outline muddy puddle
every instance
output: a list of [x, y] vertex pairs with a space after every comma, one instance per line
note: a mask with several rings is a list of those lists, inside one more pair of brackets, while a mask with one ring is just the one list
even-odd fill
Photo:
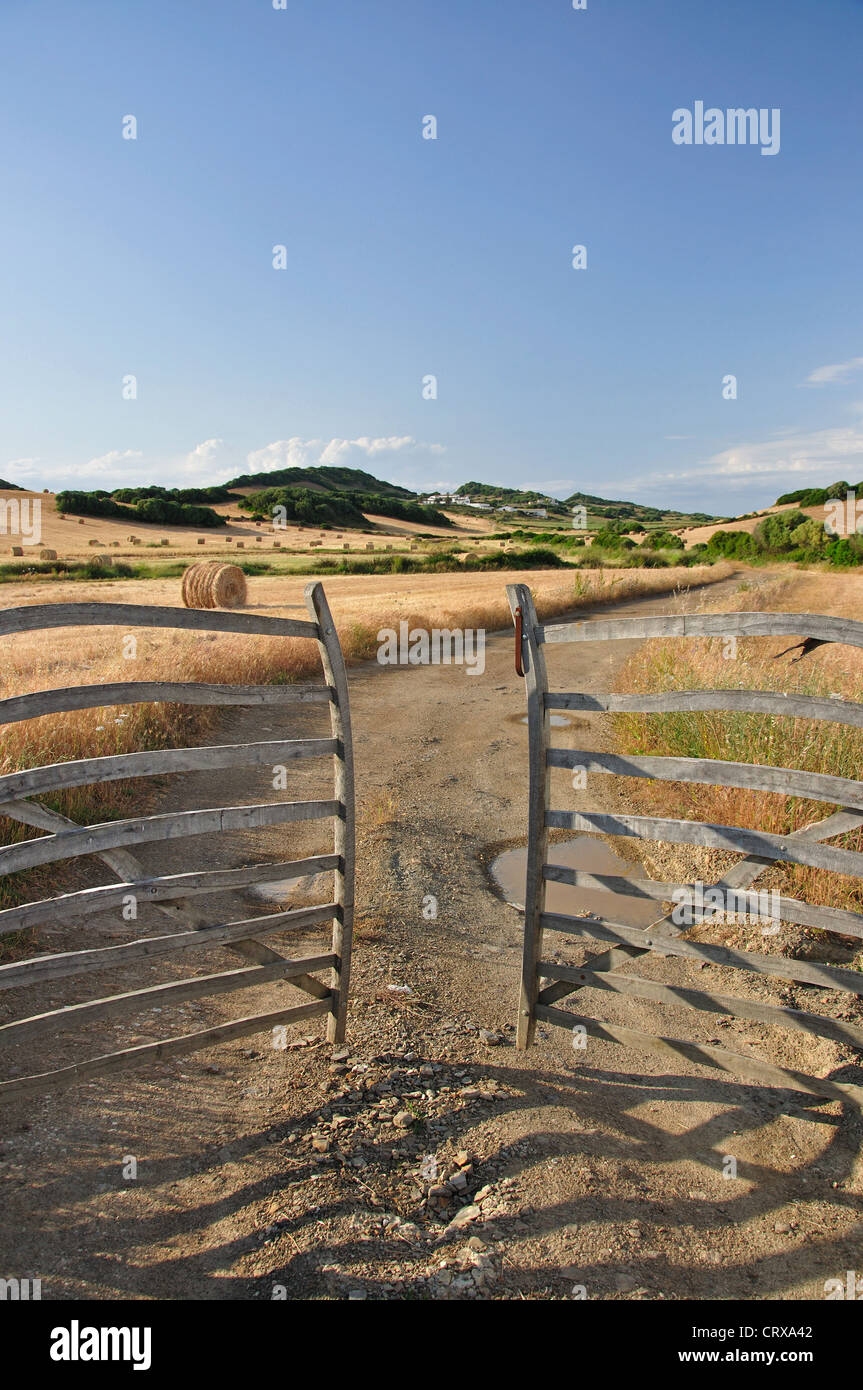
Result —
[[[597, 888], [586, 888], [548, 882], [546, 894], [546, 911], [569, 915], [589, 914], [640, 927], [648, 925], [662, 915], [661, 906], [655, 902]], [[612, 875], [630, 878], [645, 877], [640, 866], [622, 858], [602, 840], [588, 836], [579, 837], [549, 846], [546, 862], [599, 875]], [[526, 848], [517, 848], [504, 852], [490, 864], [491, 875], [508, 902], [520, 907], [524, 905], [526, 867]]]

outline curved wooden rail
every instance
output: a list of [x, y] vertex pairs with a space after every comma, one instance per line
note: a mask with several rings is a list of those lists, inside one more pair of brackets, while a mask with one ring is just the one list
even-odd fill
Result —
[[64, 713], [86, 709], [155, 702], [208, 706], [263, 706], [330, 702], [333, 693], [325, 686], [306, 684], [262, 686], [246, 685], [233, 686], [201, 683], [156, 681], [152, 682], [120, 682], [49, 689], [0, 700], [0, 723], [10, 723], [57, 713]]
[[722, 712], [754, 713], [835, 722], [863, 728], [863, 706], [853, 701], [756, 690], [726, 689], [688, 691], [672, 691], [662, 694], [589, 694], [578, 692], [546, 694], [545, 707], [549, 710], [577, 710], [581, 711], [658, 713], [673, 712]]
[[171, 902], [178, 899], [225, 890], [229, 892], [260, 882], [295, 880], [306, 876], [337, 869], [341, 863], [337, 854], [307, 857], [301, 860], [267, 863], [226, 870], [213, 870], [158, 877], [135, 878], [37, 901], [0, 911], [0, 935], [34, 928], [49, 922], [61, 921], [84, 916], [90, 917], [122, 905], [130, 895], [143, 904]]
[[342, 803], [334, 800], [296, 802], [258, 803], [250, 806], [214, 808], [165, 814], [80, 827], [9, 846], [0, 848], [0, 875], [36, 866], [125, 846], [254, 828], [302, 820], [322, 819], [342, 815]]
[[621, 815], [605, 813], [549, 811], [546, 818], [546, 826], [614, 836], [635, 837], [653, 841], [711, 847], [759, 857], [764, 860], [802, 864], [859, 877], [863, 876], [863, 853], [823, 845], [792, 836], [783, 836], [718, 824], [644, 816]]
[[707, 759], [694, 759], [665, 756], [620, 755], [589, 751], [548, 748], [546, 757], [548, 767], [571, 769], [577, 767], [602, 774], [761, 791], [823, 802], [863, 810], [863, 782], [831, 775], [786, 768]]
[[[823, 906], [814, 906], [778, 893], [770, 893], [767, 914], [760, 912], [760, 899], [766, 896], [753, 889], [729, 887], [722, 890], [725, 907], [721, 910], [741, 915], [777, 917], [781, 921], [851, 936], [863, 938], [863, 916], [850, 910]], [[544, 879], [584, 889], [604, 891], [645, 901], [674, 902], [676, 894], [686, 893], [692, 906], [687, 908], [686, 925], [710, 919], [712, 915], [708, 902], [699, 910], [695, 904], [698, 892], [706, 894], [708, 886], [692, 883], [672, 882], [612, 875], [597, 875], [548, 862], [544, 867]]]
[[249, 744], [223, 745], [155, 750], [65, 762], [26, 770], [0, 777], [0, 805], [14, 799], [83, 785], [179, 772], [206, 771], [242, 766], [274, 765], [300, 759], [330, 755], [339, 751], [337, 739], [278, 740]]
[[246, 611], [208, 610], [124, 604], [80, 603], [33, 605], [0, 611], [0, 635], [78, 626], [118, 626], [228, 632], [246, 635], [262, 635], [319, 638], [318, 625], [309, 621], [271, 617]]
[[817, 614], [774, 612], [745, 612], [718, 614], [689, 614], [649, 617], [631, 617], [537, 626], [536, 637], [540, 643], [550, 644], [572, 642], [639, 639], [669, 637], [753, 636], [812, 637], [825, 642], [836, 642], [859, 647], [863, 646], [863, 622]]

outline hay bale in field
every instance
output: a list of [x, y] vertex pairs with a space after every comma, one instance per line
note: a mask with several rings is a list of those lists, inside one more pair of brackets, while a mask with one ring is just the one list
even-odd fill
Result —
[[181, 589], [184, 606], [191, 608], [236, 608], [244, 605], [248, 596], [245, 576], [239, 567], [215, 561], [195, 563], [184, 572]]
[[78, 524], [80, 525], [84, 525], [85, 523], [83, 518], [78, 518]]
[[244, 542], [242, 541], [237, 541], [237, 548], [239, 549], [244, 548]]
[[23, 556], [23, 547], [19, 546], [12, 546], [11, 549], [11, 554], [14, 556]]
[[96, 546], [100, 543], [98, 538], [92, 538], [88, 540], [88, 546], [92, 547]]
[[48, 548], [42, 548], [39, 553], [41, 560], [57, 560], [57, 553], [55, 550]]
[[281, 548], [281, 542], [279, 541], [274, 541], [273, 544], [274, 548]]
[[350, 547], [348, 543], [343, 543], [342, 547], [343, 551], [349, 551]]
[[93, 557], [96, 564], [107, 567], [112, 564], [112, 558], [108, 555], [104, 554], [100, 554]]
[[200, 545], [204, 545], [205, 543], [205, 538], [197, 538], [197, 544]]
[[262, 543], [263, 539], [262, 535], [257, 535], [254, 540], [258, 543]]
[[366, 551], [374, 551], [375, 547], [373, 542], [367, 542], [365, 546]]
[[161, 538], [160, 545], [164, 547], [168, 546], [170, 543], [168, 538]]

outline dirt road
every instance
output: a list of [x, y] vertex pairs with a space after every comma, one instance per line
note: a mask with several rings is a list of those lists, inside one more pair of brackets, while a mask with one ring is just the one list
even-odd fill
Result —
[[[511, 635], [490, 637], [483, 676], [457, 668], [357, 668], [350, 679], [360, 800], [359, 911], [348, 1054], [333, 1062], [316, 1029], [281, 1052], [263, 1036], [5, 1110], [2, 1123], [3, 1234], [0, 1273], [42, 1278], [43, 1298], [597, 1298], [824, 1298], [824, 1282], [860, 1265], [861, 1120], [831, 1104], [812, 1107], [783, 1093], [765, 1094], [684, 1062], [674, 1065], [597, 1040], [576, 1054], [566, 1033], [546, 1029], [526, 1055], [513, 1048], [522, 919], [492, 888], [486, 867], [499, 850], [523, 842], [526, 823], [526, 737], [522, 684], [513, 671]], [[592, 993], [578, 1007], [643, 1029], [706, 1040], [715, 1034], [716, 1018]], [[607, 690], [631, 643], [555, 648], [549, 676], [557, 688]], [[158, 790], [165, 807], [253, 801], [268, 783], [257, 775], [202, 774]], [[291, 827], [206, 846], [207, 866], [312, 852], [322, 842]], [[86, 1053], [227, 1017], [233, 1008], [215, 1001], [146, 1019], [135, 1031], [92, 1026]], [[231, 712], [212, 742], [315, 734], [320, 715]], [[602, 747], [608, 734], [597, 719], [573, 718], [558, 740], [567, 746]], [[770, 1030], [735, 1023], [733, 1043], [775, 1058]], [[191, 867], [189, 841], [145, 858], [162, 872]], [[48, 991], [44, 1000], [3, 997], [3, 1019], [62, 1002]], [[310, 795], [327, 774], [304, 768], [291, 780], [290, 797]], [[699, 599], [632, 601], [614, 612], [661, 612]], [[260, 986], [246, 1011], [278, 1006], [289, 986]], [[598, 777], [579, 804], [586, 810], [616, 804]], [[129, 934], [102, 917], [86, 927], [88, 943]], [[28, 1070], [63, 1062], [64, 1035], [46, 1052], [26, 1059]], [[575, 964], [584, 949], [560, 937], [548, 947]], [[40, 944], [55, 950], [81, 943], [59, 930]], [[689, 979], [684, 963], [664, 960], [665, 979]], [[106, 992], [150, 983], [139, 973], [133, 982], [105, 979]], [[228, 968], [236, 959], [215, 953], [200, 968]], [[250, 904], [219, 902], [220, 920]]]

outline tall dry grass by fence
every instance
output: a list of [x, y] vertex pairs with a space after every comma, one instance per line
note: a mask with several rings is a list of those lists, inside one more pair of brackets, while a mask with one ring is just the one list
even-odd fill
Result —
[[[614, 715], [616, 745], [625, 753], [713, 759], [794, 768], [858, 779], [863, 765], [863, 730], [822, 721], [720, 711]], [[646, 641], [623, 668], [616, 689], [643, 692], [721, 688], [765, 689], [804, 695], [863, 700], [863, 652], [852, 647], [824, 646], [793, 663], [794, 652], [779, 656], [791, 639], [739, 638], [734, 646], [722, 638]], [[625, 779], [626, 795], [636, 808], [656, 815], [756, 828], [772, 834], [788, 834], [833, 812], [837, 806], [794, 797], [729, 788]], [[860, 617], [856, 598], [863, 599], [863, 578], [856, 594], [809, 574], [798, 580], [789, 576], [756, 590], [744, 584], [733, 599], [720, 605], [722, 611], [806, 611]], [[806, 866], [776, 865], [765, 871], [761, 881], [809, 902], [863, 911], [863, 883]], [[863, 851], [863, 829], [830, 841], [844, 848]]]

